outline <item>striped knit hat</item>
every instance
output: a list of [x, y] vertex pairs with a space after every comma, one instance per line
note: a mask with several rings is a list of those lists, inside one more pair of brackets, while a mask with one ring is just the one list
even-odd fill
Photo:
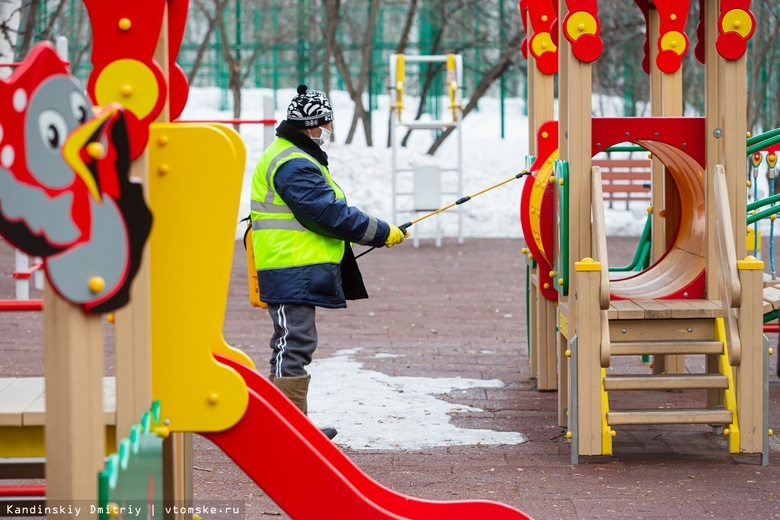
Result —
[[321, 126], [329, 122], [333, 121], [333, 110], [329, 101], [322, 92], [314, 90], [309, 90], [306, 85], [299, 85], [297, 90], [298, 94], [293, 98], [287, 110], [287, 119], [292, 126], [301, 129]]

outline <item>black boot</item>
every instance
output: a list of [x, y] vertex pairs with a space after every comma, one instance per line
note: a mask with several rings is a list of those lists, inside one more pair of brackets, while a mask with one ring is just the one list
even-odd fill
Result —
[[325, 426], [327, 427], [321, 427], [319, 428], [322, 433], [329, 439], [331, 440], [336, 436], [338, 432], [335, 428], [330, 426]]

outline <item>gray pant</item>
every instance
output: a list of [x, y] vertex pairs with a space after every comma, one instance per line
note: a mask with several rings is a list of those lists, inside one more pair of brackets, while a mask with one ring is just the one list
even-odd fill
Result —
[[270, 361], [271, 368], [270, 373], [278, 377], [284, 377], [305, 376], [307, 372], [304, 367], [312, 362], [312, 357], [317, 345], [317, 335], [315, 323], [315, 307], [311, 306], [288, 304], [268, 304], [268, 310], [274, 325], [274, 331], [270, 343], [272, 354]]

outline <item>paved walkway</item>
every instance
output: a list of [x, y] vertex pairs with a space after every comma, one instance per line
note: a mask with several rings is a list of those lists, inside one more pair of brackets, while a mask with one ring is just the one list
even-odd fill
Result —
[[[458, 445], [408, 450], [371, 450], [342, 447], [351, 459], [375, 480], [397, 491], [417, 497], [440, 500], [487, 499], [507, 503], [540, 520], [616, 518], [780, 518], [780, 446], [773, 444], [770, 467], [762, 467], [758, 455], [728, 455], [725, 440], [705, 427], [623, 428], [614, 441], [614, 457], [580, 457], [580, 465], [569, 465], [569, 445], [557, 423], [557, 393], [536, 391], [529, 377], [525, 325], [525, 268], [521, 240], [468, 238], [462, 246], [446, 238], [441, 249], [424, 239], [417, 250], [408, 243], [389, 250], [375, 250], [359, 260], [371, 299], [350, 304], [347, 310], [319, 311], [318, 330], [320, 338], [317, 360], [332, 358], [342, 349], [358, 349], [353, 357], [363, 368], [392, 376], [457, 377], [504, 381], [505, 387], [457, 390], [438, 396], [448, 402], [481, 409], [453, 414], [451, 421], [459, 427], [522, 433], [528, 442], [508, 445]], [[207, 441], [196, 438], [194, 488], [197, 500], [239, 501], [246, 505], [246, 519], [286, 517], [225, 455]], [[225, 325], [226, 341], [246, 351], [261, 368], [268, 358], [269, 317], [246, 302], [245, 268], [237, 248]], [[37, 313], [0, 313], [0, 375], [42, 375], [40, 318]], [[0, 248], [0, 298], [12, 297], [12, 257], [4, 244]], [[770, 413], [775, 430], [780, 431], [780, 383], [773, 367], [770, 378]], [[609, 252], [615, 263], [627, 263], [635, 239], [611, 239]], [[350, 386], [350, 372], [327, 378], [332, 386]], [[323, 512], [322, 519], [349, 517], [345, 512]], [[108, 349], [106, 372], [113, 372], [113, 358]], [[316, 414], [318, 402], [309, 403]]]

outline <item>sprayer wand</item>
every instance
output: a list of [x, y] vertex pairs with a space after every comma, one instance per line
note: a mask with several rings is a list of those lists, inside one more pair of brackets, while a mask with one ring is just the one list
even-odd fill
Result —
[[[470, 195], [465, 196], [459, 199], [454, 202], [444, 206], [429, 213], [425, 214], [418, 218], [398, 226], [404, 234], [408, 228], [421, 221], [447, 210], [455, 206], [460, 205], [480, 195], [517, 179], [519, 179], [530, 174], [530, 172], [525, 170], [511, 177], [493, 185]], [[375, 247], [371, 247], [371, 248], [355, 256], [356, 259], [372, 251]]]

